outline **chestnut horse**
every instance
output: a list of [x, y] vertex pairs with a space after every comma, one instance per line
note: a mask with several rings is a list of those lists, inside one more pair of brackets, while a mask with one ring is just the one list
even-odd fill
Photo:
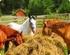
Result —
[[5, 50], [6, 52], [9, 46], [9, 41], [13, 41], [11, 42], [15, 43], [16, 46], [22, 43], [23, 43], [23, 41], [21, 33], [18, 32], [12, 29], [8, 26], [4, 25], [0, 25], [0, 48], [1, 50], [4, 46], [5, 44]]
[[45, 34], [49, 35], [53, 34], [51, 33], [53, 32], [61, 36], [64, 40], [69, 48], [70, 48], [70, 23], [64, 22], [65, 21], [55, 20], [48, 20], [44, 22], [43, 33], [43, 35], [47, 35]]
[[53, 26], [54, 24], [62, 22], [62, 20], [51, 19], [47, 20], [44, 20], [44, 24], [42, 32], [44, 36], [45, 34], [50, 35], [51, 35], [51, 29], [49, 27]]

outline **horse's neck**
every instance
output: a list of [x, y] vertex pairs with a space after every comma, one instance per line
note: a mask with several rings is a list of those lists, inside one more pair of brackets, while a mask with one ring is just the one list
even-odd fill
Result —
[[65, 25], [67, 24], [63, 23], [65, 24], [62, 24], [58, 25], [53, 27], [55, 28], [52, 28], [53, 32], [54, 32], [63, 37], [64, 37], [65, 32], [66, 30], [66, 26]]
[[24, 34], [28, 34], [30, 31], [29, 21], [29, 17], [21, 26], [22, 31]]
[[54, 29], [51, 31], [63, 37], [65, 32], [65, 29], [61, 29], [63, 28], [59, 29]]

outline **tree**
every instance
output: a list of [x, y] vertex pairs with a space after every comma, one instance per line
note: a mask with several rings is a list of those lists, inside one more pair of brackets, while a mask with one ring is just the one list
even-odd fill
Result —
[[53, 2], [53, 0], [44, 0], [42, 1], [44, 9], [44, 14], [47, 14], [52, 12], [52, 9], [54, 5]]
[[63, 0], [63, 1], [59, 8], [59, 12], [62, 13], [70, 13], [70, 4], [69, 0]]
[[53, 2], [54, 5], [53, 10], [54, 12], [58, 12], [61, 4], [62, 4], [62, 0], [53, 0], [54, 4]]
[[3, 14], [11, 14], [13, 9], [14, 10], [21, 8], [25, 8], [25, 7], [24, 3], [25, 4], [24, 0], [2, 0], [2, 5], [1, 9]]
[[51, 0], [30, 0], [29, 3], [29, 7], [28, 5], [30, 12], [30, 13], [34, 14], [38, 15], [36, 14], [40, 15], [44, 14], [51, 13], [53, 5], [53, 1]]
[[7, 13], [5, 14], [10, 14], [12, 10], [13, 6], [12, 8], [12, 0], [10, 3], [10, 0], [2, 0], [1, 5], [1, 10], [3, 14]]
[[35, 14], [35, 15], [39, 14], [43, 14], [43, 8], [41, 0], [30, 0], [29, 3], [28, 8], [31, 14]]

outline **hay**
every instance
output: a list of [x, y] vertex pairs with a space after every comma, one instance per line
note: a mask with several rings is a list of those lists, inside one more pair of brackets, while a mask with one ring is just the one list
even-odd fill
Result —
[[64, 41], [60, 36], [56, 35], [52, 36], [53, 37], [45, 36], [44, 36], [38, 33], [37, 35], [36, 33], [36, 35], [32, 37], [28, 36], [30, 37], [25, 37], [25, 42], [22, 44], [14, 48], [13, 49], [12, 51], [11, 49], [5, 54], [8, 55], [67, 55], [67, 47]]

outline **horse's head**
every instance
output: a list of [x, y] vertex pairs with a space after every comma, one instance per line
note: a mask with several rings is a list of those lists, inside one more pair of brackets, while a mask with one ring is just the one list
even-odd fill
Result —
[[[44, 21], [43, 34], [51, 35], [52, 33], [52, 28], [56, 28], [61, 21], [62, 20], [53, 19], [49, 19], [51, 20], [46, 20]], [[53, 26], [58, 25], [55, 27]]]
[[30, 26], [32, 30], [33, 33], [37, 32], [36, 31], [36, 19], [35, 21], [36, 17], [34, 16], [30, 16], [29, 20]]

